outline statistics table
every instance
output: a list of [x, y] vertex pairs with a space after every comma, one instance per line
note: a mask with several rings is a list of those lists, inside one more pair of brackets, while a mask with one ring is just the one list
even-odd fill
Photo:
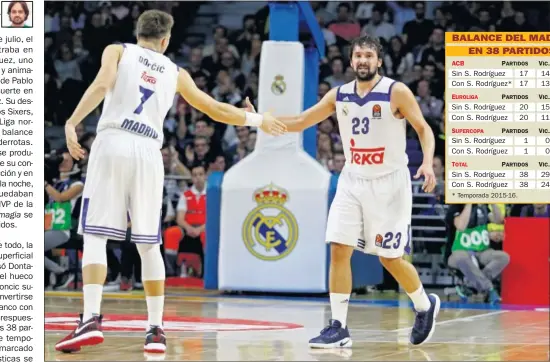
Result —
[[550, 203], [550, 33], [465, 33], [447, 32], [446, 37], [446, 50], [445, 133], [446, 137], [445, 184], [445, 203]]

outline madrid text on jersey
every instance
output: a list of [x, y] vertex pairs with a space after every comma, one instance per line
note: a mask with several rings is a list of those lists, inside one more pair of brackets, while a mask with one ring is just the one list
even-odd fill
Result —
[[149, 126], [139, 122], [137, 122], [133, 120], [125, 119], [122, 124], [121, 128], [138, 134], [141, 135], [155, 139], [159, 138], [158, 137], [158, 133]]

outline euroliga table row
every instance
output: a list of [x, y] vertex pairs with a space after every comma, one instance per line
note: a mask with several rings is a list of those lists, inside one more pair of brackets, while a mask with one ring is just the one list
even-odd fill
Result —
[[496, 113], [505, 112], [550, 112], [550, 102], [513, 102], [509, 103], [493, 102], [447, 102], [449, 112], [459, 113], [464, 112], [472, 113], [473, 112], [498, 112]]
[[488, 112], [467, 112], [469, 113], [462, 112], [458, 113], [449, 110], [447, 119], [452, 122], [543, 122], [550, 123], [550, 111], [532, 112], [518, 112], [510, 113]]
[[482, 136], [484, 135], [476, 136], [449, 136], [449, 145], [459, 145], [494, 146], [545, 146], [550, 147], [550, 134], [547, 136]]
[[503, 180], [529, 180], [550, 181], [550, 170], [472, 170], [452, 169], [447, 172], [447, 180], [478, 180], [482, 179]]
[[467, 181], [449, 180], [449, 189], [480, 189], [503, 190], [535, 189], [545, 190], [550, 192], [550, 181], [534, 181], [528, 180], [522, 181], [500, 180], [483, 180]]
[[508, 147], [480, 146], [460, 147], [452, 145], [448, 147], [447, 155], [474, 156], [544, 156], [546, 161], [550, 161], [550, 147], [524, 147], [522, 146]]
[[486, 78], [491, 79], [504, 79], [508, 78], [525, 79], [550, 79], [550, 69], [547, 68], [543, 69], [472, 69], [450, 68], [448, 72], [448, 77], [452, 79], [469, 79], [467, 78], [476, 79], [482, 79]]

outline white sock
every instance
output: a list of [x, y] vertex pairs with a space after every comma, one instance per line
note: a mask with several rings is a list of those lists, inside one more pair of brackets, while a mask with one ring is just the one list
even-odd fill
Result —
[[83, 286], [84, 306], [83, 318], [83, 322], [87, 321], [95, 315], [100, 315], [100, 310], [102, 298], [103, 286], [99, 284], [88, 284]]
[[431, 303], [428, 297], [423, 288], [423, 286], [420, 286], [420, 288], [412, 293], [407, 293], [414, 305], [415, 310], [419, 312], [423, 312], [427, 311], [431, 307]]
[[164, 296], [152, 296], [154, 297], [147, 296], [146, 299], [148, 314], [148, 321], [149, 327], [155, 326], [162, 327], [162, 322], [164, 303]]
[[330, 293], [330, 299], [332, 315], [332, 319], [337, 320], [342, 324], [342, 328], [346, 327], [348, 309], [350, 294]]

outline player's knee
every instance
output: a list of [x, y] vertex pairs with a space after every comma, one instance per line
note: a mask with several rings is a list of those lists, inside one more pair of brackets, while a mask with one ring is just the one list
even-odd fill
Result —
[[160, 245], [158, 244], [153, 244], [139, 243], [135, 245], [141, 258], [147, 257], [148, 255], [156, 253], [158, 251], [160, 254]]
[[340, 262], [348, 262], [351, 258], [354, 249], [350, 246], [333, 242], [331, 244], [331, 262], [339, 263]]
[[165, 267], [160, 250], [160, 244], [136, 244], [138, 252], [140, 256], [142, 264], [142, 281], [148, 281], [165, 280]]
[[83, 247], [82, 266], [83, 268], [88, 265], [98, 264], [107, 266], [107, 255], [106, 250], [107, 238], [102, 236], [87, 234], [85, 234], [83, 238]]

